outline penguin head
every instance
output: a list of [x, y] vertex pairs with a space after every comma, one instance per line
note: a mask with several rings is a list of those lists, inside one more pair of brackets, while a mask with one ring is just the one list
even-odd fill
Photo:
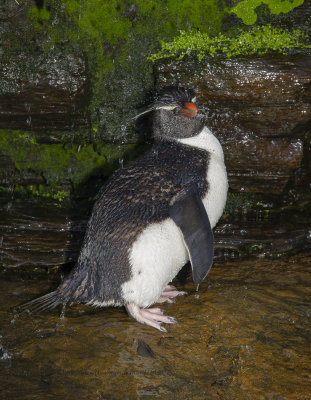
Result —
[[198, 115], [198, 110], [195, 101], [195, 94], [193, 90], [180, 87], [173, 87], [169, 86], [161, 89], [156, 96], [154, 102], [148, 108], [138, 115], [138, 117], [149, 112], [153, 111], [152, 120], [152, 130], [154, 138], [167, 139], [178, 139], [196, 136], [196, 135], [200, 133], [204, 126], [204, 122]]

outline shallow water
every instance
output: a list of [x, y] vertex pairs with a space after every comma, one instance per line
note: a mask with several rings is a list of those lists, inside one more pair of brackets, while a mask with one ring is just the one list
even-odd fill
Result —
[[39, 314], [17, 316], [9, 309], [22, 302], [49, 291], [56, 285], [56, 274], [15, 272], [3, 272], [0, 283], [0, 375], [1, 399], [150, 399], [232, 399], [311, 400], [311, 254], [306, 253], [277, 260], [250, 260], [216, 263], [197, 294], [190, 279], [183, 285], [177, 281], [178, 288], [188, 291], [188, 296], [178, 298], [175, 304], [161, 305], [168, 315], [176, 317], [179, 321], [178, 325], [169, 326], [167, 335], [139, 324], [130, 319], [123, 309], [97, 309], [86, 306], [73, 306], [67, 309], [64, 318], [60, 318], [60, 310]]

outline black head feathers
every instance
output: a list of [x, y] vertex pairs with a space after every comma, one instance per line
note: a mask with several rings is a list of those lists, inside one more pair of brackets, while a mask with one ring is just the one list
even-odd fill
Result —
[[173, 106], [182, 106], [186, 102], [195, 102], [195, 94], [193, 90], [180, 87], [167, 86], [169, 87], [164, 87], [160, 90], [156, 96], [154, 103], [155, 109], [159, 108], [163, 108]]
[[180, 87], [168, 86], [160, 89], [156, 95], [154, 100], [152, 104], [141, 111], [135, 118], [137, 118], [150, 112], [154, 110], [158, 110], [163, 109], [170, 110], [174, 109], [178, 107], [182, 107], [185, 102], [193, 103], [195, 100], [195, 92], [191, 89]]

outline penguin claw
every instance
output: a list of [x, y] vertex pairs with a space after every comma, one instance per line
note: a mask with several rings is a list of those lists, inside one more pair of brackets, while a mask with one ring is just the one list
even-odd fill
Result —
[[164, 288], [163, 292], [172, 291], [176, 290], [178, 289], [174, 286], [172, 285], [168, 285]]
[[175, 318], [168, 316], [164, 316], [164, 311], [159, 308], [147, 308], [145, 309], [140, 307], [133, 303], [128, 303], [126, 307], [128, 314], [137, 321], [141, 323], [155, 328], [162, 332], [168, 332], [165, 328], [160, 325], [163, 323], [172, 324], [176, 324], [179, 322]]
[[154, 314], [161, 315], [165, 314], [164, 313], [164, 310], [160, 309], [161, 308], [153, 307], [155, 308], [141, 309], [142, 311], [144, 310]]
[[157, 301], [155, 302], [160, 303], [165, 303], [163, 302], [171, 303], [175, 303], [175, 300], [171, 299], [172, 298], [166, 297], [161, 295]]
[[170, 303], [174, 303], [175, 301], [173, 298], [187, 294], [187, 292], [183, 291], [179, 291], [172, 285], [167, 285], [164, 289], [161, 295], [157, 301], [155, 302], [160, 303], [166, 302]]

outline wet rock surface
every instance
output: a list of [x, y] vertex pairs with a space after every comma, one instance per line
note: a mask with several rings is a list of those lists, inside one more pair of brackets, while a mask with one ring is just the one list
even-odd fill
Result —
[[222, 142], [224, 149], [230, 185], [232, 189], [240, 191], [282, 194], [294, 171], [302, 167], [304, 141], [307, 148], [310, 138], [311, 102], [311, 54], [290, 57], [265, 57], [233, 59], [214, 59], [201, 63], [193, 61], [168, 61], [157, 64], [155, 71], [158, 86], [178, 83], [195, 88], [198, 100], [203, 106], [207, 124]]
[[83, 217], [75, 215], [76, 211], [71, 206], [61, 207], [51, 202], [37, 202], [25, 199], [12, 199], [8, 202], [2, 199], [2, 205], [3, 211], [1, 216], [0, 229], [0, 263], [7, 267], [19, 267], [23, 266], [50, 267], [71, 264], [76, 260], [79, 252], [87, 222], [86, 216]]
[[124, 309], [118, 308], [101, 309], [75, 305], [66, 309], [64, 317], [60, 318], [61, 309], [46, 313], [15, 315], [12, 307], [53, 289], [59, 280], [54, 274], [43, 273], [35, 275], [25, 271], [18, 274], [8, 271], [1, 274], [0, 285], [0, 376], [1, 396], [7, 400], [36, 398], [55, 399], [147, 399], [151, 397], [157, 399], [247, 399], [251, 400], [274, 399], [295, 400], [310, 399], [311, 381], [310, 319], [311, 315], [310, 290], [310, 253], [277, 260], [241, 260], [216, 263], [197, 293], [189, 275], [184, 284], [175, 282], [179, 289], [187, 291], [189, 295], [177, 298], [175, 304], [160, 304], [166, 313], [177, 318], [179, 324], [168, 327], [169, 332], [164, 334], [134, 321], [128, 317]]
[[11, 129], [37, 132], [37, 136], [41, 138], [39, 132], [43, 132], [41, 140], [45, 142], [59, 142], [61, 138], [55, 138], [55, 132], [59, 132], [88, 127], [88, 120], [87, 109], [89, 97], [86, 85], [87, 79], [87, 72], [85, 62], [82, 53], [70, 51], [68, 45], [57, 49], [51, 42], [50, 38], [31, 28], [27, 14], [32, 3], [28, 2], [21, 4], [6, 1], [1, 6], [3, 28], [1, 29], [2, 55], [0, 63], [0, 129]]

